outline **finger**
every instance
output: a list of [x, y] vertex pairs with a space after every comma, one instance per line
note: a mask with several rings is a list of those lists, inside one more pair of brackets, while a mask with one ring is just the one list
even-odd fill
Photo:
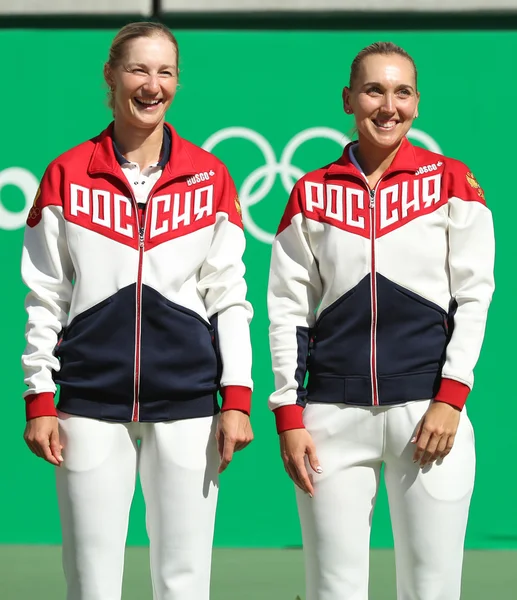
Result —
[[45, 442], [40, 442], [37, 444], [39, 452], [38, 453], [39, 456], [51, 464], [57, 466], [60, 464], [56, 458], [53, 455], [51, 451], [49, 441]]
[[25, 440], [27, 445], [31, 452], [37, 456], [38, 456], [38, 452], [36, 447], [33, 443], [32, 441], [26, 440]]
[[218, 429], [216, 432], [216, 438], [219, 456], [222, 460], [224, 445], [224, 435], [222, 431]]
[[423, 424], [424, 422], [424, 418], [422, 418], [416, 426], [414, 435], [411, 440], [411, 443], [416, 443], [418, 440], [422, 431]]
[[236, 452], [242, 450], [248, 446], [251, 442], [251, 440], [247, 440], [245, 441], [237, 442], [235, 445], [234, 451]]
[[233, 458], [234, 451], [235, 445], [235, 440], [227, 438], [229, 436], [224, 436], [224, 442], [219, 470], [218, 472], [221, 473], [226, 469]]
[[316, 473], [320, 474], [324, 471], [323, 470], [319, 462], [319, 460], [316, 454], [315, 447], [312, 445], [306, 449], [309, 463], [313, 471], [318, 472]]
[[304, 491], [312, 497], [314, 494], [314, 490], [311, 482], [309, 478], [304, 459], [300, 458], [295, 461], [293, 465], [296, 471], [297, 477], [301, 485], [299, 487]]
[[234, 451], [239, 451], [245, 448], [253, 441], [254, 437], [251, 429], [245, 429], [244, 433], [237, 438]]
[[33, 439], [27, 441], [28, 446], [35, 455], [40, 458], [44, 458], [43, 450], [42, 449], [40, 443]]
[[450, 453], [453, 447], [455, 439], [455, 435], [449, 435], [446, 442], [446, 446], [444, 451], [442, 453], [441, 457], [444, 458]]
[[50, 439], [50, 449], [53, 456], [58, 462], [59, 465], [63, 462], [63, 458], [61, 452], [62, 447], [60, 443], [58, 429], [52, 432]]
[[418, 462], [421, 460], [422, 456], [426, 449], [430, 438], [430, 434], [423, 426], [416, 441], [416, 449], [413, 458], [414, 462]]
[[297, 470], [293, 463], [289, 463], [286, 467], [286, 471], [288, 472], [289, 476], [296, 486], [301, 490], [305, 492], [307, 491], [304, 488], [303, 483], [300, 478]]
[[424, 466], [434, 461], [437, 456], [437, 452], [436, 454], [437, 449], [441, 436], [433, 433], [430, 437], [427, 445], [420, 461], [421, 466]]
[[300, 487], [298, 479], [295, 470], [291, 468], [290, 464], [291, 463], [287, 462], [283, 464], [286, 472], [292, 481], [299, 487]]
[[435, 454], [435, 459], [437, 459], [443, 456], [444, 452], [446, 451], [448, 438], [450, 436], [444, 435], [439, 440]]

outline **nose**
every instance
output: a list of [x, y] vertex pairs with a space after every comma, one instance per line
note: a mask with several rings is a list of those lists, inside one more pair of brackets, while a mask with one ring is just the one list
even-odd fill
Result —
[[392, 94], [388, 92], [384, 94], [382, 107], [384, 111], [389, 113], [394, 112], [394, 99]]
[[147, 79], [145, 86], [145, 91], [146, 91], [151, 94], [155, 94], [155, 93], [159, 92], [160, 88], [158, 76], [151, 73]]

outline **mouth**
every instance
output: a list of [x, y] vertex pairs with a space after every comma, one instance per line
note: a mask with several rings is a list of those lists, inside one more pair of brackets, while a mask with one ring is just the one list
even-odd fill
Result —
[[154, 110], [163, 103], [163, 99], [158, 99], [146, 100], [142, 98], [138, 98], [134, 97], [134, 102], [138, 107], [143, 109], [147, 111], [152, 111]]
[[390, 131], [394, 129], [399, 122], [399, 121], [393, 119], [389, 120], [372, 119], [373, 124], [379, 129], [383, 131]]

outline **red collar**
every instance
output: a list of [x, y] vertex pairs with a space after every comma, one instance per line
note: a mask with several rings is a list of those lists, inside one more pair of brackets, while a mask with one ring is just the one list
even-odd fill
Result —
[[[113, 135], [114, 123], [112, 122], [95, 140], [95, 147], [88, 168], [88, 174], [111, 174], [124, 179], [120, 165], [116, 158], [113, 146]], [[171, 133], [172, 146], [169, 159], [165, 166], [162, 177], [167, 181], [183, 176], [193, 175], [198, 171], [184, 141], [170, 124], [166, 123], [165, 126], [168, 127]]]
[[[415, 153], [415, 149], [408, 139], [404, 138], [399, 149], [396, 154], [392, 163], [383, 175], [383, 177], [388, 173], [409, 171], [414, 173], [418, 168], [418, 164]], [[350, 159], [350, 147], [358, 142], [350, 142], [344, 149], [342, 156], [335, 162], [331, 164], [327, 171], [329, 175], [334, 174], [349, 174], [354, 176], [363, 178], [362, 174]]]

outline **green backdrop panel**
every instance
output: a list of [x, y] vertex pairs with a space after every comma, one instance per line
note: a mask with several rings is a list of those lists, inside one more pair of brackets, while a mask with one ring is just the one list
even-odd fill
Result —
[[[359, 49], [379, 39], [393, 40], [412, 54], [419, 68], [420, 115], [412, 135], [413, 141], [465, 161], [478, 177], [494, 214], [497, 238], [497, 291], [492, 306], [486, 340], [476, 373], [476, 386], [467, 405], [477, 438], [478, 471], [467, 541], [469, 547], [517, 547], [516, 480], [505, 466], [515, 455], [514, 425], [517, 411], [508, 373], [513, 373], [517, 327], [513, 312], [516, 294], [514, 267], [516, 205], [513, 178], [517, 126], [512, 110], [517, 91], [515, 72], [517, 32], [336, 32], [180, 31], [181, 87], [168, 117], [182, 136], [210, 148], [227, 163], [240, 191], [248, 239], [246, 258], [250, 298], [256, 310], [252, 328], [254, 347], [254, 425], [257, 441], [237, 457], [222, 479], [216, 535], [217, 546], [295, 546], [301, 543], [293, 491], [281, 465], [272, 415], [267, 410], [267, 397], [272, 389], [265, 298], [271, 239], [280, 218], [290, 187], [301, 174], [338, 156], [354, 123], [342, 113], [340, 91], [347, 81], [350, 63]], [[2, 287], [3, 341], [0, 360], [3, 375], [4, 453], [0, 502], [0, 543], [57, 543], [60, 537], [52, 468], [31, 455], [21, 439], [24, 425], [23, 380], [19, 358], [24, 346], [24, 288], [18, 276], [24, 217], [46, 164], [59, 153], [101, 131], [110, 119], [101, 72], [114, 31], [47, 31], [3, 30], [0, 39], [0, 52], [4, 58], [3, 122], [0, 152], [0, 263]], [[392, 545], [385, 491], [380, 491], [371, 540], [376, 547]], [[132, 544], [146, 543], [143, 501], [139, 489], [135, 495], [128, 541]]]

